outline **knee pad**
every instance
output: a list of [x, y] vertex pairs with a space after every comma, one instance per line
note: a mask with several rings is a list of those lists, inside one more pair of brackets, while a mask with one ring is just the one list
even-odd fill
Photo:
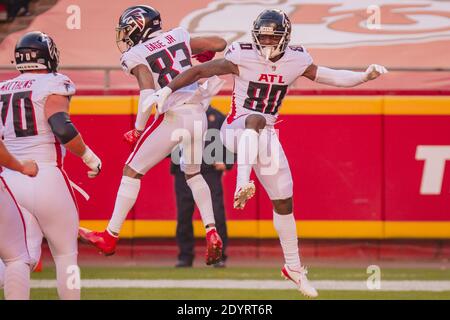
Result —
[[194, 175], [200, 173], [201, 165], [197, 164], [189, 164], [181, 163], [180, 165], [181, 171], [188, 175]]
[[24, 263], [31, 266], [31, 260], [29, 254], [26, 252], [12, 259], [4, 260], [3, 259], [3, 263], [7, 266], [10, 264], [20, 262], [20, 263]]

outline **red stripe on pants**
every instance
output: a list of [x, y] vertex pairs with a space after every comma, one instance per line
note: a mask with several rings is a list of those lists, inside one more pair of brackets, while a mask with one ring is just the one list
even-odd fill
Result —
[[143, 135], [138, 142], [138, 143], [135, 148], [130, 159], [126, 163], [127, 165], [131, 162], [143, 143], [151, 134], [153, 132], [156, 130], [163, 120], [165, 114], [162, 114], [156, 119], [144, 133]]
[[56, 164], [58, 168], [61, 168], [62, 166], [62, 154], [61, 145], [55, 136], [55, 144], [56, 160]]
[[61, 172], [68, 188], [74, 203], [76, 207], [78, 214], [79, 212], [79, 210], [77, 202], [72, 186], [70, 185], [70, 181], [67, 175], [64, 170], [60, 167], [57, 168], [61, 171]]
[[28, 254], [29, 254], [28, 250], [26, 232], [26, 226], [25, 221], [23, 217], [23, 214], [13, 194], [9, 188], [5, 180], [0, 175], [0, 179], [3, 183], [7, 191], [10, 195], [14, 202], [20, 215], [24, 231], [25, 246], [27, 249]]

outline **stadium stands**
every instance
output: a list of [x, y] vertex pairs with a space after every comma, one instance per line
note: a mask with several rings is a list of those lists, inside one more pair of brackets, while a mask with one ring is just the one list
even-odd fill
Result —
[[1, 3], [0, 4], [0, 22], [3, 22], [7, 20], [7, 9], [5, 5]]
[[[369, 33], [357, 27], [364, 21], [352, 21], [362, 15], [361, 6], [354, 2], [343, 1], [346, 5], [330, 7], [310, 4], [296, 5], [297, 1], [292, 1], [292, 7], [288, 3], [281, 6], [291, 15], [293, 24], [293, 36], [292, 43], [303, 43], [314, 57], [317, 64], [341, 68], [363, 68], [372, 63], [380, 63], [386, 65], [391, 71], [382, 82], [367, 83], [355, 89], [339, 90], [306, 81], [299, 81], [294, 87], [305, 93], [344, 93], [354, 92], [358, 94], [392, 92], [433, 94], [447, 92], [450, 84], [450, 55], [447, 54], [449, 42], [447, 38], [449, 32], [442, 20], [449, 15], [444, 3], [440, 4], [424, 1], [424, 5], [418, 6], [406, 3], [401, 6], [382, 6], [382, 12], [390, 24], [387, 31], [374, 30]], [[50, 32], [61, 50], [61, 64], [76, 70], [67, 71], [83, 92], [91, 90], [97, 93], [105, 88], [121, 93], [134, 88], [132, 81], [120, 72], [118, 62], [120, 55], [116, 47], [114, 29], [119, 15], [124, 8], [136, 2], [128, 0], [118, 2], [81, 0], [76, 2], [81, 11], [80, 29], [71, 29], [67, 26], [73, 21], [73, 0], [60, 0], [51, 9], [39, 15], [26, 29], [8, 35], [0, 45], [0, 66], [9, 66], [12, 54], [11, 49], [17, 39], [24, 31], [37, 29]], [[152, 4], [161, 11], [164, 28], [169, 29], [180, 25], [189, 29], [193, 34], [218, 33], [226, 37], [230, 41], [234, 39], [249, 40], [249, 32], [256, 9], [250, 5], [235, 5], [233, 1], [223, 1], [223, 9], [218, 8], [216, 2], [207, 0], [189, 1], [175, 0], [173, 1], [156, 1]], [[333, 18], [340, 11], [353, 15], [353, 19], [343, 19], [327, 24], [323, 21]], [[226, 18], [227, 13], [237, 15], [239, 23], [234, 27]], [[229, 80], [226, 88], [230, 90], [232, 85]], [[333, 39], [333, 44], [327, 44], [327, 39]], [[221, 30], [234, 30], [225, 34]], [[7, 76], [4, 70], [0, 77]], [[411, 25], [411, 29], [405, 30]]]

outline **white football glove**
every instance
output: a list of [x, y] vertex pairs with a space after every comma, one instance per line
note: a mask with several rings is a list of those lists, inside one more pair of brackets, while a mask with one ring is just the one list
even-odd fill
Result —
[[167, 86], [159, 90], [154, 93], [147, 99], [142, 112], [147, 112], [147, 110], [156, 104], [156, 112], [155, 119], [157, 119], [158, 118], [160, 114], [167, 112], [168, 108], [168, 107], [165, 103], [167, 99], [173, 91], [168, 87]]
[[382, 74], [388, 73], [388, 70], [383, 66], [375, 64], [373, 64], [369, 66], [365, 72], [366, 76], [366, 81], [373, 80], [377, 78]]
[[100, 173], [101, 169], [102, 163], [99, 157], [88, 147], [86, 147], [86, 150], [82, 157], [83, 162], [92, 170], [87, 173], [89, 178], [94, 178]]
[[157, 114], [162, 114], [168, 111], [169, 108], [167, 104], [165, 103], [172, 92], [173, 91], [167, 86], [163, 88], [154, 93], [154, 95], [156, 99], [156, 108]]
[[139, 105], [143, 104], [142, 105], [142, 109], [141, 112], [144, 113], [145, 113], [155, 105], [157, 98], [155, 95], [156, 92], [154, 92], [151, 94], [146, 95], [144, 99], [141, 101], [139, 101]]

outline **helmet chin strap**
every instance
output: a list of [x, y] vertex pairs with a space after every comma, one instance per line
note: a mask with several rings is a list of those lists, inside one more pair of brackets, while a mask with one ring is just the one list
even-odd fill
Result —
[[267, 62], [271, 56], [273, 51], [273, 47], [269, 46], [265, 46], [267, 47], [262, 48], [263, 57], [264, 57]]
[[275, 48], [272, 46], [265, 46], [267, 47], [263, 47], [260, 52], [267, 62], [270, 59], [274, 58], [281, 54], [281, 53], [278, 46]]

